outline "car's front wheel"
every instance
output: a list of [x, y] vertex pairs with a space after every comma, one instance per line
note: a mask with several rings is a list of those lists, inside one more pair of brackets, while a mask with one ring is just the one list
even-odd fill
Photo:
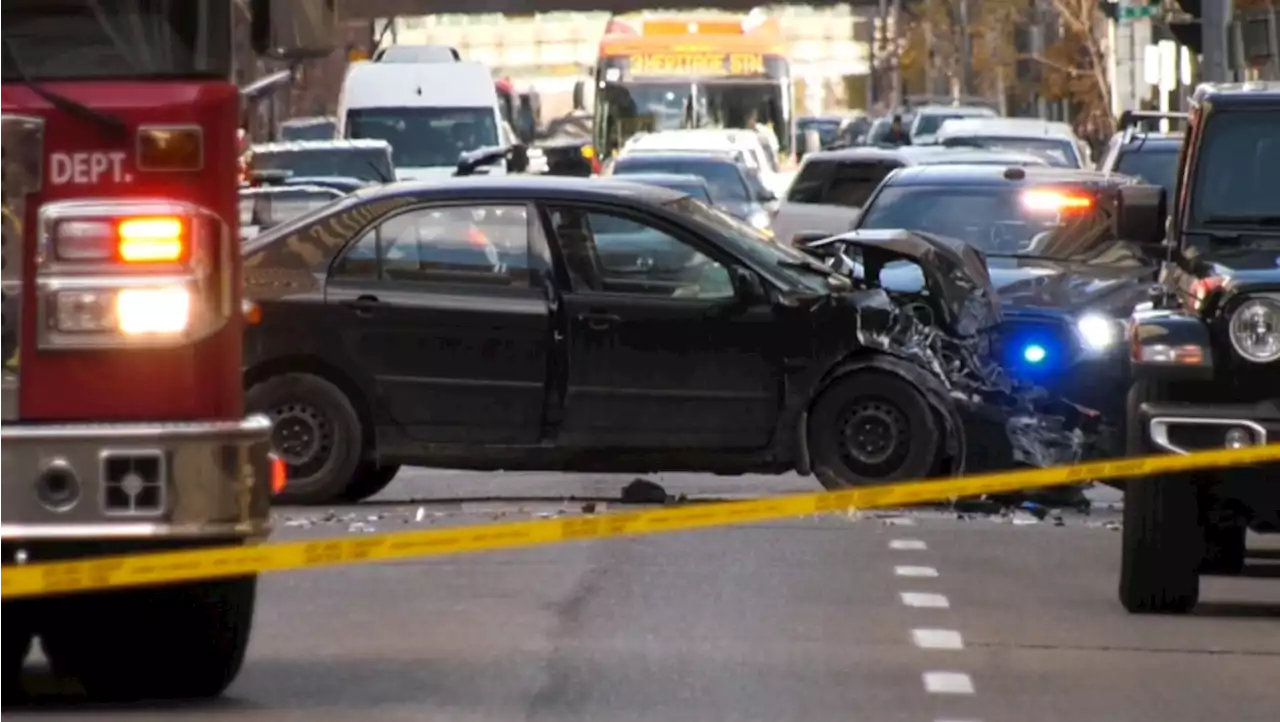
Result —
[[879, 371], [858, 371], [837, 380], [823, 391], [812, 408], [807, 431], [813, 471], [823, 486], [832, 490], [927, 477], [934, 470], [942, 442], [934, 414], [921, 392], [906, 380], [893, 374]]
[[267, 414], [272, 420], [272, 446], [288, 466], [288, 484], [276, 499], [279, 503], [324, 504], [340, 500], [360, 469], [363, 453], [363, 429], [352, 402], [341, 389], [324, 378], [306, 373], [288, 373], [269, 378], [251, 387], [246, 394], [246, 406], [253, 411]]
[[[1130, 479], [1125, 486], [1119, 595], [1121, 603], [1130, 613], [1186, 613], [1195, 607], [1199, 595], [1199, 568], [1203, 555], [1204, 534], [1200, 527], [1199, 494], [1195, 480], [1187, 475], [1170, 474]], [[1140, 381], [1130, 391], [1128, 399], [1126, 443], [1128, 456], [1140, 456], [1150, 453], [1139, 421], [1138, 407], [1152, 395], [1152, 386]]]

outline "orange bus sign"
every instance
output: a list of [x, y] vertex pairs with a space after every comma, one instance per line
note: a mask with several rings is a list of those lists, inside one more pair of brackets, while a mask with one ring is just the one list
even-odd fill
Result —
[[630, 71], [632, 76], [711, 75], [762, 75], [766, 73], [764, 55], [756, 53], [726, 53], [703, 52], [699, 53], [653, 53], [630, 55]]

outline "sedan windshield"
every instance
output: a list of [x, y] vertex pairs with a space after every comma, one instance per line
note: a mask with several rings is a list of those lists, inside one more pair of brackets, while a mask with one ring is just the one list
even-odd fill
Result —
[[499, 144], [499, 134], [495, 109], [491, 108], [388, 107], [352, 109], [347, 116], [346, 136], [350, 138], [372, 138], [385, 140], [391, 143], [396, 168], [428, 168], [456, 166], [462, 153]]
[[897, 186], [883, 189], [864, 210], [858, 222], [857, 229], [903, 229], [926, 232], [959, 239], [990, 255], [1028, 255], [1070, 258], [1086, 254], [1114, 237], [1112, 216], [1091, 193], [1067, 189], [1021, 189], [1002, 186]]

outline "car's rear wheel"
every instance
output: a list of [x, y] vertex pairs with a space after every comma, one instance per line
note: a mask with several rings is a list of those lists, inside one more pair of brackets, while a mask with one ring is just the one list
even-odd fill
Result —
[[350, 400], [342, 390], [324, 378], [306, 373], [290, 373], [272, 377], [253, 386], [246, 394], [246, 404], [251, 410], [267, 414], [273, 421], [272, 445], [288, 466], [288, 484], [275, 500], [281, 503], [324, 504], [343, 499], [343, 494], [352, 483], [361, 464], [363, 452], [363, 432], [360, 420]]
[[376, 465], [369, 462], [360, 467], [351, 482], [341, 494], [341, 498], [346, 501], [357, 502], [372, 497], [379, 493], [391, 483], [400, 469], [400, 465]]
[[814, 473], [824, 487], [832, 490], [925, 477], [934, 470], [942, 440], [932, 411], [920, 391], [904, 379], [890, 373], [867, 371], [853, 373], [832, 383], [817, 399], [808, 422], [808, 439]]
[[71, 597], [57, 600], [43, 621], [40, 633], [44, 650], [56, 672], [77, 678], [91, 698], [114, 701], [130, 701], [146, 699], [194, 699], [218, 696], [229, 686], [240, 670], [250, 638], [256, 593], [256, 577], [241, 578]]
[[[1138, 614], [1164, 613], [1176, 614], [1189, 612], [1198, 603], [1199, 589], [1198, 568], [1202, 560], [1204, 536], [1200, 526], [1198, 489], [1193, 477], [1172, 474], [1130, 479], [1125, 487], [1119, 598], [1126, 610]], [[1152, 395], [1152, 387], [1140, 381], [1131, 388], [1128, 399], [1127, 450], [1129, 456], [1140, 456], [1150, 453], [1138, 420], [1138, 407]]]

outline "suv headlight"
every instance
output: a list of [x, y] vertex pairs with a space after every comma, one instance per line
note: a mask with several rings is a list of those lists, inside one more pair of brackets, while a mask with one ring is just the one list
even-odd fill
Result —
[[1229, 335], [1233, 346], [1238, 354], [1249, 361], [1257, 363], [1266, 363], [1280, 359], [1280, 302], [1269, 299], [1252, 299], [1241, 304], [1231, 316], [1229, 324]]

